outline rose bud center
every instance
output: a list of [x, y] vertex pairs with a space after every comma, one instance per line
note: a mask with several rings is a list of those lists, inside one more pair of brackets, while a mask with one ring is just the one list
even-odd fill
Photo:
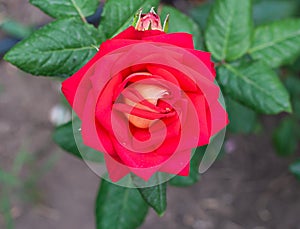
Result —
[[[148, 105], [152, 105], [157, 106], [159, 99], [163, 99], [166, 95], [170, 95], [166, 88], [161, 87], [156, 85], [146, 84], [135, 83], [132, 87], [132, 89], [140, 95], [144, 99], [141, 101], [132, 101], [132, 100], [128, 98], [124, 98], [125, 105], [126, 104], [131, 106], [131, 107], [140, 109], [146, 111], [154, 112], [155, 113], [159, 113], [159, 111]], [[134, 115], [130, 114], [126, 114], [127, 117], [130, 123], [139, 128], [149, 128], [156, 120], [144, 118]], [[170, 109], [166, 107], [165, 112], [171, 111], [170, 110]]]

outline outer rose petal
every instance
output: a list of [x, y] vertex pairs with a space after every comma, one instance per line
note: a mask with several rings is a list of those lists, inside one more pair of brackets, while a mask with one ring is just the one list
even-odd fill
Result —
[[110, 178], [112, 182], [117, 182], [129, 173], [130, 171], [128, 167], [121, 164], [109, 155], [105, 154], [104, 153], [104, 158], [106, 163], [106, 167], [108, 171], [109, 178]]
[[189, 49], [193, 49], [194, 47], [192, 37], [192, 35], [187, 33], [172, 33], [170, 34], [164, 34], [156, 36], [148, 36], [143, 38], [143, 40], [147, 40], [148, 41], [165, 43], [173, 45], [180, 47]]
[[[62, 83], [62, 91], [70, 105], [73, 107], [74, 100], [75, 96], [76, 93], [80, 83], [82, 84], [81, 80], [82, 80], [83, 77], [87, 72], [94, 64], [99, 58], [100, 55], [101, 57], [101, 53], [99, 51], [91, 60], [78, 71], [73, 75], [64, 81]], [[86, 87], [87, 87], [86, 90], [85, 97], [84, 94], [82, 100], [85, 100], [87, 95], [88, 90], [90, 89], [89, 86], [91, 85], [87, 84]]]
[[175, 156], [171, 157], [160, 169], [161, 172], [167, 172], [165, 173], [175, 174], [183, 176], [188, 176], [189, 174], [189, 170], [190, 170], [189, 166], [191, 155], [191, 150], [187, 150], [187, 151], [178, 152]]
[[[88, 146], [97, 150], [101, 152], [109, 153], [110, 154], [114, 154], [114, 147], [113, 147], [106, 131], [101, 127], [96, 125], [95, 122], [95, 118], [94, 116], [96, 100], [95, 99], [92, 92], [90, 92], [88, 96], [82, 119], [82, 136], [84, 144], [88, 145]], [[101, 135], [101, 140], [97, 137]]]
[[[96, 110], [94, 115], [101, 124], [107, 131], [111, 131], [111, 115], [113, 100], [113, 92], [118, 85], [122, 82], [121, 75], [116, 75], [118, 76], [113, 77], [106, 86], [99, 97], [96, 102]], [[92, 82], [95, 84], [98, 82]]]
[[211, 123], [210, 121], [212, 128], [211, 132], [211, 136], [215, 135], [217, 133], [230, 123], [229, 122], [228, 115], [226, 111], [220, 103], [221, 102], [216, 102], [212, 104], [210, 104], [209, 109], [210, 113], [211, 111]]
[[207, 108], [206, 101], [203, 95], [201, 95], [193, 93], [189, 93], [188, 95], [192, 101], [196, 110], [197, 111], [199, 124], [200, 132], [198, 144], [197, 146], [201, 146], [209, 143], [209, 141], [211, 134], [211, 125], [210, 121], [211, 121], [209, 114], [211, 113], [207, 113]]
[[[190, 49], [187, 50], [192, 53], [196, 56], [209, 68], [212, 73], [212, 74], [215, 78], [216, 75], [216, 72], [214, 67], [214, 63], [212, 62], [211, 61], [211, 53], [198, 50]], [[213, 81], [213, 78], [212, 79]]]

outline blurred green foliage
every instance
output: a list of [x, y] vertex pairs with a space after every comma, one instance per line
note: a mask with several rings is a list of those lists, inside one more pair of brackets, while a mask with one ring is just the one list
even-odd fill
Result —
[[16, 21], [10, 19], [6, 19], [1, 22], [0, 23], [0, 30], [1, 30], [7, 34], [14, 37], [19, 39], [23, 39], [29, 36], [34, 30], [33, 28], [25, 26], [22, 24]]

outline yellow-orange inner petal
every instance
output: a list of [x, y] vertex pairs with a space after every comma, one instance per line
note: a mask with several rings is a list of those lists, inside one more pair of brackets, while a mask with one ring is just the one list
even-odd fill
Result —
[[[136, 84], [133, 86], [138, 93], [146, 100], [152, 104], [157, 105], [158, 100], [169, 94], [167, 90], [164, 88], [155, 85], [143, 84]], [[148, 128], [157, 120], [151, 120], [133, 115], [129, 114], [126, 114], [127, 117], [130, 122], [130, 123], [139, 128]], [[133, 101], [125, 97], [124, 102], [127, 104], [133, 107], [146, 110], [149, 111], [156, 112], [158, 112], [146, 106]]]

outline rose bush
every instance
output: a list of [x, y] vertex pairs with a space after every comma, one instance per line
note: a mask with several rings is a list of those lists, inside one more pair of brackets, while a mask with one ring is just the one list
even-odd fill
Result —
[[82, 122], [82, 138], [86, 145], [104, 153], [107, 168], [111, 181], [117, 181], [130, 172], [132, 172], [145, 180], [149, 179], [153, 174], [158, 171], [185, 176], [189, 175], [189, 163], [191, 156], [191, 149], [209, 143], [210, 137], [226, 126], [227, 122], [227, 114], [218, 100], [220, 91], [218, 86], [214, 84], [215, 71], [214, 66], [210, 59], [210, 53], [194, 49], [192, 35], [185, 33], [173, 33], [167, 34], [161, 30], [160, 24], [153, 30], [146, 30], [159, 19], [157, 15], [142, 15], [142, 19], [151, 21], [143, 27], [139, 21], [136, 28], [132, 26], [111, 39], [103, 43], [98, 52], [87, 64], [71, 77], [64, 81], [62, 85], [62, 91]]

